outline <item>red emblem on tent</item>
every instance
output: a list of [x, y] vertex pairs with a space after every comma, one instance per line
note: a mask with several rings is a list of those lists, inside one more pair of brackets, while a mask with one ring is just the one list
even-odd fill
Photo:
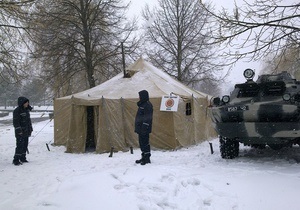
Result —
[[173, 107], [174, 103], [174, 100], [170, 98], [171, 99], [169, 99], [165, 102], [165, 106], [168, 108], [169, 108]]

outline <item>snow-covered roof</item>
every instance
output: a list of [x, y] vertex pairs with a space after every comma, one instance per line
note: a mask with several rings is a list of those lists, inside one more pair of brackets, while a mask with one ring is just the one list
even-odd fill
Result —
[[146, 61], [142, 58], [141, 58], [127, 68], [127, 72], [132, 76], [129, 78], [124, 78], [123, 72], [117, 75], [111, 79], [95, 87], [63, 98], [68, 98], [72, 97], [86, 99], [95, 99], [103, 97], [111, 99], [128, 98], [138, 98], [138, 92], [141, 90], [148, 90], [150, 98], [156, 98], [173, 93], [181, 96], [189, 98], [193, 95], [194, 97], [198, 97], [202, 98], [208, 95], [194, 90], [188, 87], [176, 80], [166, 73], [159, 69], [155, 67], [150, 63]]

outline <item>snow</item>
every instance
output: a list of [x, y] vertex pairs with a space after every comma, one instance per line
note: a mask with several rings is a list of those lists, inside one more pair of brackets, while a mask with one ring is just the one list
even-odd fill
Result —
[[[256, 150], [241, 146], [239, 158], [227, 160], [221, 158], [218, 149], [218, 139], [213, 139], [198, 145], [171, 151], [152, 150], [151, 163], [144, 166], [133, 163], [140, 157], [140, 149], [134, 149], [134, 154], [127, 152], [114, 153], [112, 157], [107, 154], [96, 154], [92, 153], [78, 154], [65, 153], [65, 147], [51, 146], [53, 139], [53, 122], [48, 119], [33, 124], [34, 132], [30, 140], [28, 158], [29, 162], [17, 167], [12, 164], [15, 146], [14, 130], [11, 124], [2, 124], [3, 120], [0, 117], [0, 209], [19, 210], [23, 209], [38, 210], [69, 210], [95, 209], [116, 210], [120, 209], [137, 210], [220, 210], [264, 210], [268, 209], [277, 210], [287, 209], [292, 210], [299, 209], [298, 201], [300, 185], [300, 167], [297, 161], [300, 147], [286, 148], [276, 152], [270, 149], [262, 150]], [[38, 118], [41, 113], [31, 112], [32, 118]], [[210, 152], [209, 141], [213, 145], [214, 153]], [[46, 143], [49, 144], [50, 151], [47, 150]]]
[[141, 90], [146, 89], [149, 93], [152, 98], [160, 98], [163, 94], [168, 95], [173, 92], [175, 94], [189, 97], [193, 95], [195, 97], [209, 97], [207, 94], [197, 91], [191, 89], [185, 86], [181, 83], [176, 80], [166, 73], [152, 65], [151, 63], [146, 61], [141, 57], [135, 62], [131, 65], [127, 67], [127, 70], [131, 71], [136, 73], [130, 78], [124, 78], [124, 74], [120, 73], [114, 77], [99, 85], [90, 89], [61, 98], [62, 99], [72, 98], [77, 98], [89, 100], [94, 100], [101, 99], [102, 97], [111, 99], [130, 98], [138, 98], [138, 91], [131, 91], [134, 90]]

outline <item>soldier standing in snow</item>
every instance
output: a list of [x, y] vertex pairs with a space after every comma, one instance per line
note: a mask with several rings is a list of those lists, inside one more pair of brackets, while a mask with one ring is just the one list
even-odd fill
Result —
[[139, 144], [142, 154], [141, 153], [142, 156], [140, 160], [136, 160], [136, 163], [141, 163], [139, 164], [144, 165], [148, 163], [151, 163], [150, 159], [151, 153], [150, 149], [149, 136], [150, 132], [151, 134], [152, 126], [153, 107], [149, 99], [149, 95], [147, 91], [143, 90], [139, 92], [139, 102], [137, 102], [138, 108], [138, 109], [135, 120], [135, 132], [138, 134]]
[[18, 106], [13, 112], [13, 125], [15, 129], [16, 145], [15, 153], [13, 161], [14, 166], [15, 165], [20, 165], [25, 162], [28, 162], [26, 158], [26, 153], [28, 146], [28, 137], [32, 135], [31, 134], [33, 130], [29, 111], [33, 110], [32, 109], [32, 108], [29, 104], [29, 100], [25, 97], [19, 97], [18, 100]]

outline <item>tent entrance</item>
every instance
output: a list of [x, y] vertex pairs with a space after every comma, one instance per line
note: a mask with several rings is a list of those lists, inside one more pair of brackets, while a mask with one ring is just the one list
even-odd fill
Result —
[[95, 124], [94, 107], [92, 106], [87, 106], [86, 110], [87, 118], [87, 124], [86, 141], [86, 147], [85, 151], [88, 152], [94, 152], [96, 148], [95, 133]]

